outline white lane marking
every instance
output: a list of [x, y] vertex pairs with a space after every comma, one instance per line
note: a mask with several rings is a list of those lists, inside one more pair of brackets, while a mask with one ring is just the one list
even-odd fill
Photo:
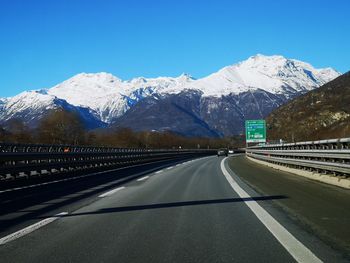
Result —
[[149, 176], [145, 176], [139, 179], [137, 179], [137, 181], [141, 181], [145, 180], [149, 178]]
[[160, 171], [155, 172], [155, 174], [158, 174], [163, 172], [163, 170], [158, 170]]
[[[124, 167], [113, 169], [108, 170], [94, 173], [91, 173], [84, 175], [57, 180], [43, 183], [26, 186], [22, 187], [18, 187], [0, 191], [0, 195], [2, 193], [15, 191], [24, 189], [36, 187], [46, 185], [57, 183], [61, 182], [68, 181], [81, 178], [88, 177], [96, 175], [101, 174], [112, 172], [126, 169], [134, 167], [137, 167], [145, 165], [146, 164], [138, 164], [136, 165], [135, 165]], [[157, 161], [152, 164], [156, 163], [163, 162], [161, 161]]]
[[124, 185], [123, 187], [119, 187], [110, 191], [107, 192], [98, 196], [98, 197], [102, 198], [113, 194], [116, 193], [116, 192], [121, 190], [125, 188]]
[[173, 168], [173, 166], [172, 166], [165, 169], [169, 170]]
[[[63, 179], [37, 184], [22, 187], [18, 187], [10, 189], [0, 191], [0, 195], [2, 193], [15, 191], [24, 189], [42, 186], [56, 183], [73, 180], [81, 178], [93, 176], [95, 175], [107, 173], [115, 171], [127, 169], [129, 168], [136, 167], [144, 165], [145, 164], [136, 164], [138, 165], [133, 165], [131, 166], [118, 168], [104, 171], [93, 173], [88, 174], [79, 176], [71, 177]], [[193, 162], [193, 160], [189, 161], [188, 161], [181, 163], [184, 164], [192, 162]], [[155, 173], [159, 173], [163, 171], [164, 170], [161, 170], [157, 172]], [[163, 161], [157, 161], [159, 162], [154, 162], [156, 163], [161, 162]], [[206, 158], [211, 158], [209, 157], [203, 157]]]
[[90, 174], [88, 175], [79, 176], [75, 177], [69, 178], [58, 180], [48, 182], [44, 183], [43, 183], [32, 185], [22, 187], [18, 187], [10, 189], [0, 191], [0, 193], [2, 193], [14, 191], [24, 189], [36, 187], [40, 186], [47, 185], [55, 183], [67, 181], [84, 177], [90, 176], [93, 174]]
[[62, 212], [50, 218], [47, 218], [36, 223], [18, 231], [8, 235], [0, 239], [0, 245], [3, 245], [7, 243], [17, 239], [26, 235], [60, 218], [60, 217], [68, 214], [68, 212]]
[[[250, 208], [250, 209], [265, 226], [281, 244], [290, 254], [297, 262], [323, 262], [315, 255], [305, 246], [298, 240], [263, 208], [255, 201], [248, 201], [244, 203]], [[251, 196], [240, 187], [236, 181], [232, 178], [230, 174], [225, 167], [224, 163], [227, 157], [221, 161], [221, 169], [225, 177], [235, 192], [242, 198], [251, 198]]]

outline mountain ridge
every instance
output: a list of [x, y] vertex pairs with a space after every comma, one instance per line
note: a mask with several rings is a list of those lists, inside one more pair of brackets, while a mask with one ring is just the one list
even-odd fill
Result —
[[327, 83], [319, 88], [292, 100], [279, 108], [272, 111], [266, 119], [268, 128], [268, 137], [273, 140], [280, 139], [287, 141], [292, 141], [315, 140], [348, 137], [350, 136], [350, 71]]
[[[26, 120], [29, 111], [31, 118], [30, 123], [35, 127], [35, 119], [39, 119], [49, 110], [60, 108], [76, 108], [77, 112], [84, 112], [85, 120], [97, 123], [88, 125], [92, 127], [100, 125], [113, 125], [119, 121], [124, 120], [125, 125], [134, 126], [132, 119], [128, 121], [123, 116], [134, 107], [141, 101], [147, 98], [154, 99], [153, 104], [181, 93], [184, 98], [194, 91], [198, 92], [200, 98], [196, 105], [196, 116], [208, 125], [208, 133], [227, 135], [231, 133], [239, 133], [245, 118], [261, 118], [266, 116], [270, 111], [291, 99], [320, 86], [341, 74], [330, 68], [316, 69], [309, 64], [298, 60], [288, 59], [281, 56], [266, 56], [259, 54], [238, 63], [223, 68], [207, 77], [196, 79], [188, 74], [182, 74], [178, 77], [168, 77], [148, 78], [140, 77], [129, 80], [123, 80], [107, 72], [95, 73], [80, 73], [51, 88], [34, 91], [27, 91], [10, 98], [2, 99], [0, 103], [0, 118], [2, 122], [7, 121], [15, 116]], [[217, 117], [224, 115], [232, 121], [238, 121], [239, 129], [227, 129], [229, 124], [224, 120], [216, 120], [209, 114], [214, 111]], [[225, 111], [233, 112], [237, 119], [232, 119]], [[142, 116], [142, 110], [139, 106], [138, 115]], [[157, 113], [153, 109], [152, 114], [156, 118]], [[154, 127], [156, 131], [163, 127]], [[135, 110], [132, 116], [136, 117]], [[170, 104], [172, 99], [167, 99]], [[251, 109], [246, 108], [249, 104]], [[194, 108], [190, 107], [189, 112]], [[138, 130], [143, 126], [139, 125]]]

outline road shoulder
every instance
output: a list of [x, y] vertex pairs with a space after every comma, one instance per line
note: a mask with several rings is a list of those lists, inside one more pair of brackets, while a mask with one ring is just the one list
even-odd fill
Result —
[[329, 253], [333, 254], [333, 250], [340, 251], [340, 254], [349, 259], [350, 255], [349, 242], [350, 237], [349, 230], [350, 207], [348, 201], [350, 197], [350, 191], [316, 182], [284, 172], [279, 171], [257, 164], [246, 159], [244, 155], [231, 157], [227, 162], [227, 165], [236, 175], [234, 179], [248, 191], [250, 195], [255, 193], [264, 196], [275, 196], [280, 195], [286, 196], [286, 198], [275, 200], [268, 202], [263, 202], [263, 206], [281, 220], [283, 225], [287, 225], [288, 230], [296, 234], [297, 239], [308, 239], [310, 243], [319, 244], [314, 246], [318, 251], [324, 242], [330, 249]]

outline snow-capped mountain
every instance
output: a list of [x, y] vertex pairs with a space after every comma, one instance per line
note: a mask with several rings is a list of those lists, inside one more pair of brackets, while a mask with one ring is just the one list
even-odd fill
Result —
[[29, 123], [39, 115], [42, 115], [50, 110], [58, 108], [59, 100], [55, 97], [46, 95], [38, 91], [25, 91], [11, 98], [5, 99], [1, 111], [1, 121], [4, 122], [13, 118], [18, 118], [25, 119], [27, 123]]
[[164, 77], [145, 79], [147, 78], [136, 78], [129, 81], [123, 81], [111, 74], [102, 72], [102, 73], [91, 74], [81, 73], [48, 90], [47, 94], [52, 95], [65, 100], [70, 104], [89, 108], [96, 112], [99, 118], [104, 122], [109, 123], [114, 119], [121, 116], [131, 107], [141, 99], [150, 96], [155, 93], [160, 94], [169, 93], [177, 93], [180, 88], [194, 80], [189, 76], [184, 74], [176, 78]]
[[40, 91], [26, 91], [19, 94], [13, 97], [0, 101], [0, 123], [5, 123], [5, 122], [15, 118], [22, 119], [25, 123], [31, 127], [35, 127], [40, 119], [50, 112], [50, 111], [62, 108], [79, 114], [82, 119], [85, 123], [87, 128], [91, 128], [102, 127], [103, 123], [99, 119], [95, 118], [93, 114], [90, 114], [91, 110], [90, 109], [71, 105], [64, 100], [48, 94], [44, 89]]
[[287, 59], [282, 56], [266, 56], [258, 54], [240, 63], [225, 67], [217, 72], [195, 82], [190, 85], [195, 89], [201, 90], [205, 96], [214, 96], [218, 97], [232, 93], [236, 95], [245, 92], [261, 89], [270, 93], [283, 95], [287, 97], [296, 93], [305, 92], [318, 87], [326, 83], [340, 75], [340, 73], [330, 68], [324, 69], [315, 69], [310, 64], [300, 61], [292, 59]]
[[[0, 123], [15, 117], [33, 123], [52, 109], [63, 108], [76, 111], [87, 121], [95, 122], [89, 127], [94, 127], [106, 124], [118, 126], [122, 125], [134, 128], [138, 130], [148, 129], [153, 125], [153, 130], [164, 130], [169, 129], [186, 134], [184, 129], [177, 130], [174, 125], [174, 116], [182, 114], [182, 125], [188, 116], [190, 122], [202, 125], [208, 132], [200, 133], [206, 135], [218, 134], [225, 135], [239, 133], [243, 128], [244, 118], [263, 118], [274, 109], [290, 99], [320, 86], [337, 77], [340, 73], [330, 68], [322, 69], [316, 69], [309, 64], [304, 62], [279, 56], [272, 56], [256, 55], [242, 62], [224, 68], [204, 78], [196, 79], [187, 74], [176, 77], [140, 78], [124, 81], [108, 73], [81, 73], [51, 88], [25, 92], [11, 98], [0, 99]], [[163, 113], [174, 114], [170, 119]], [[146, 109], [148, 114], [153, 116], [143, 116]], [[193, 130], [190, 135], [199, 135]], [[147, 119], [153, 120], [147, 124]]]

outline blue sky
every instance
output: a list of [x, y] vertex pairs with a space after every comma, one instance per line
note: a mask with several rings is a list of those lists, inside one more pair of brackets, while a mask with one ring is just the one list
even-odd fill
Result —
[[177, 76], [184, 72], [199, 78], [214, 72], [223, 67], [238, 62], [258, 53], [269, 55], [277, 54], [306, 61], [317, 67], [332, 67], [342, 72], [350, 71], [350, 1], [294, 0], [235, 1], [231, 0], [172, 0], [131, 0], [123, 1], [113, 0], [0, 0], [0, 97], [12, 96], [22, 91], [50, 87], [80, 72], [109, 72], [123, 79], [128, 79], [139, 76], [149, 77], [166, 76]]

